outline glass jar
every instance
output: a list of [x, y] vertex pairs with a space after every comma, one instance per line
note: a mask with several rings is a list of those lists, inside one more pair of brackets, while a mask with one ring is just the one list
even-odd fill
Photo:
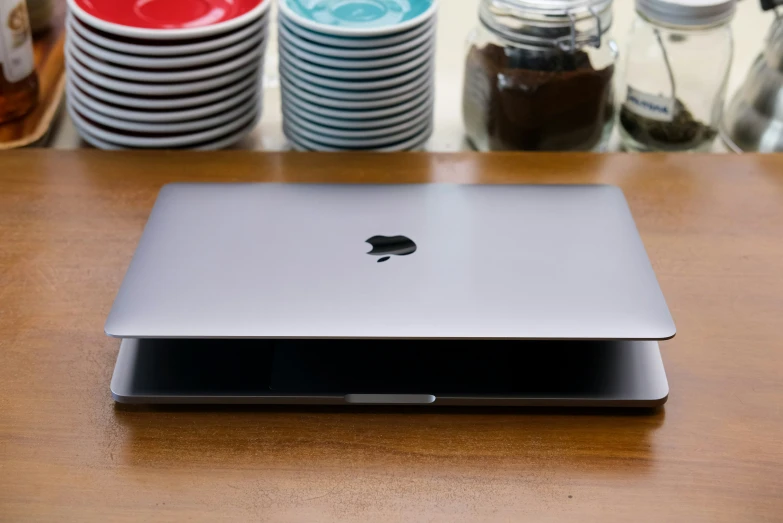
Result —
[[0, 0], [0, 124], [26, 115], [37, 104], [39, 88], [38, 78], [34, 65], [34, 57], [31, 34], [25, 0]]
[[479, 11], [479, 24], [469, 38], [463, 92], [463, 118], [468, 139], [475, 148], [482, 151], [500, 150], [557, 151], [580, 150], [605, 150], [614, 123], [613, 78], [618, 49], [610, 34], [612, 19], [612, 0], [482, 0]]
[[54, 12], [54, 0], [27, 0], [27, 7], [30, 23], [31, 30], [34, 35], [38, 35], [48, 30], [51, 26], [52, 19]]
[[735, 8], [735, 0], [679, 0], [676, 4], [666, 0], [637, 0], [635, 17], [625, 57], [625, 81], [619, 93], [623, 102], [619, 112], [619, 127], [624, 149], [632, 151], [676, 151], [709, 150], [718, 132], [733, 51], [733, 44], [730, 24]]

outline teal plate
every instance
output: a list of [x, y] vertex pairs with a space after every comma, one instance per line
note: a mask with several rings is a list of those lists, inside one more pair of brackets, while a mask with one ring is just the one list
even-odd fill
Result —
[[330, 34], [349, 36], [364, 36], [403, 31], [420, 23], [434, 14], [436, 4], [436, 0], [281, 0], [280, 5], [286, 16], [291, 18], [301, 25]]

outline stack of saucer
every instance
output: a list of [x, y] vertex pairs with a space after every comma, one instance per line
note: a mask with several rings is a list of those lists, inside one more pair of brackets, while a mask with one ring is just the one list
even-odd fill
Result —
[[280, 71], [283, 106], [284, 132], [295, 148], [302, 150], [368, 150], [395, 151], [421, 148], [431, 135], [434, 103], [435, 0], [280, 0], [279, 33]]
[[105, 149], [138, 148], [161, 148], [216, 149], [226, 147], [240, 140], [252, 130], [260, 117], [262, 101], [261, 80], [270, 0], [186, 0], [175, 2], [164, 0], [68, 0], [70, 15], [67, 22], [67, 89], [68, 111], [81, 137], [94, 146]]

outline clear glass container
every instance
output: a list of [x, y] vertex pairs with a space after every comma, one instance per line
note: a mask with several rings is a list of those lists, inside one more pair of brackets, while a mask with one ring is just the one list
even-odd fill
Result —
[[467, 138], [475, 148], [482, 151], [501, 150], [561, 151], [576, 150], [606, 150], [614, 121], [613, 80], [617, 47], [610, 34], [612, 22], [612, 0], [482, 0], [479, 12], [479, 24], [469, 37], [463, 93], [463, 117]]
[[684, 19], [679, 24], [674, 16], [666, 21], [652, 19], [639, 9], [641, 2], [637, 2], [637, 11], [625, 53], [624, 80], [620, 88], [619, 129], [624, 149], [632, 151], [688, 151], [709, 150], [718, 132], [733, 51], [732, 35], [729, 24], [733, 13], [733, 5], [724, 15], [702, 23], [696, 15]]

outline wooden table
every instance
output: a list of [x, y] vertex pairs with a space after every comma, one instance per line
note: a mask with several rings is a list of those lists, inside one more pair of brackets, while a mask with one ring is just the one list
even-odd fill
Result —
[[[0, 153], [0, 520], [20, 520], [389, 521], [783, 521], [783, 156], [468, 154], [332, 155], [318, 154], [58, 152], [33, 150]], [[672, 392], [664, 410], [651, 412], [519, 409], [469, 410], [244, 407], [224, 408], [128, 408], [113, 404], [108, 387], [119, 343], [104, 336], [102, 326], [160, 186], [167, 181], [190, 181], [614, 183], [624, 189], [678, 327], [678, 337], [661, 344]]]

